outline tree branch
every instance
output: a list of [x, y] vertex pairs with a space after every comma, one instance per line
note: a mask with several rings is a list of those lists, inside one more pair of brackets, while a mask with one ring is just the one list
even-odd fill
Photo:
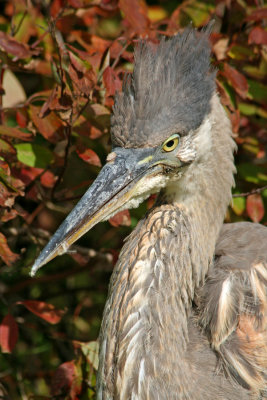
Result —
[[255, 194], [260, 193], [266, 189], [267, 189], [267, 185], [264, 186], [260, 188], [255, 189], [249, 192], [242, 193], [238, 194], [233, 194], [232, 196], [233, 198], [242, 197], [247, 197], [253, 194]]

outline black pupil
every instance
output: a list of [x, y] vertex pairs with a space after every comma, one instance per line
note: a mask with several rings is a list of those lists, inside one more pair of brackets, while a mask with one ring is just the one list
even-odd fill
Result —
[[173, 147], [174, 143], [174, 140], [170, 140], [170, 141], [166, 143], [167, 147], [169, 148]]

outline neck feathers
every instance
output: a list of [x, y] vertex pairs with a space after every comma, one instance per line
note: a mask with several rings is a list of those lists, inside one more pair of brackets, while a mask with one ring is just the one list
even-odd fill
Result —
[[211, 112], [204, 120], [199, 129], [195, 132], [193, 140], [196, 150], [197, 156], [194, 162], [190, 164], [187, 170], [179, 181], [167, 187], [165, 192], [162, 197], [163, 201], [176, 205], [187, 217], [191, 226], [191, 232], [194, 243], [197, 249], [196, 253], [196, 257], [203, 252], [208, 256], [207, 263], [204, 265], [197, 264], [195, 272], [195, 286], [198, 286], [206, 275], [208, 266], [214, 254], [215, 244], [225, 216], [227, 208], [231, 200], [231, 190], [234, 185], [234, 180], [233, 175], [235, 171], [233, 155], [235, 144], [233, 140], [230, 122], [221, 104], [217, 95], [215, 94], [212, 99], [211, 106]]
[[[111, 279], [110, 293], [104, 314], [101, 337], [102, 344], [100, 356], [99, 383], [111, 394], [111, 398], [129, 399], [152, 398], [167, 398], [167, 388], [172, 383], [177, 382], [177, 374], [181, 375], [179, 379], [183, 381], [191, 375], [178, 365], [186, 348], [187, 336], [187, 313], [193, 294], [193, 283], [189, 250], [191, 243], [190, 228], [187, 217], [180, 212], [175, 205], [162, 205], [154, 208], [146, 218], [140, 222], [128, 239], [124, 247]], [[173, 376], [167, 376], [172, 381], [166, 382], [166, 387], [162, 388], [161, 382], [157, 377], [164, 376], [164, 371], [169, 369], [171, 364]], [[170, 349], [175, 349], [174, 353], [170, 354]], [[147, 381], [147, 376], [151, 382], [151, 386]], [[177, 248], [179, 252], [177, 257]]]
[[[214, 254], [215, 244], [226, 210], [231, 198], [231, 188], [233, 184], [233, 155], [234, 143], [231, 137], [230, 124], [216, 95], [212, 98], [212, 111], [196, 133], [194, 138], [196, 151], [198, 158], [190, 165], [182, 178], [160, 195], [159, 202], [138, 225], [126, 242], [112, 276], [109, 295], [104, 314], [101, 333], [101, 347], [98, 383], [98, 398], [138, 399], [143, 398], [167, 398], [170, 390], [177, 391], [177, 382], [184, 382], [180, 389], [189, 391], [191, 373], [183, 359], [187, 344], [188, 328], [187, 324], [189, 311], [196, 287], [200, 285], [206, 274]], [[168, 381], [163, 379], [166, 370], [168, 370]], [[102, 391], [110, 394], [110, 397], [102, 397]]]

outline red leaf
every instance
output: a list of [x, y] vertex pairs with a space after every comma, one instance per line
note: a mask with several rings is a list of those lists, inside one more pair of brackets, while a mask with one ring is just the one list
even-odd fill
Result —
[[[0, 206], [5, 207], [12, 207], [14, 203], [14, 197], [16, 196], [12, 196], [12, 192], [10, 192], [5, 184], [0, 181]], [[0, 237], [0, 257], [1, 255], [1, 235]], [[1, 140], [0, 143], [1, 145]], [[3, 253], [4, 255], [4, 252]]]
[[83, 60], [80, 59], [77, 55], [70, 51], [68, 53], [70, 60], [70, 61], [72, 65], [75, 70], [81, 73], [86, 73], [87, 70], [86, 65]]
[[267, 8], [260, 8], [255, 10], [245, 19], [250, 20], [257, 20], [262, 21], [262, 20], [267, 18]]
[[15, 346], [18, 339], [18, 326], [15, 320], [11, 314], [9, 314], [4, 317], [0, 326], [0, 343], [2, 350], [3, 353], [11, 353]]
[[101, 162], [98, 156], [93, 150], [86, 148], [85, 148], [82, 146], [78, 146], [78, 147], [76, 150], [77, 153], [80, 158], [89, 164], [101, 167]]
[[94, 126], [91, 126], [90, 133], [89, 137], [92, 139], [96, 139], [102, 136], [103, 132], [102, 134], [102, 131]]
[[139, 34], [145, 33], [149, 30], [150, 22], [147, 16], [147, 9], [145, 3], [141, 0], [119, 0], [119, 7], [124, 14], [126, 20], [134, 32], [138, 33]]
[[[118, 59], [122, 58], [132, 63], [134, 62], [134, 56], [131, 52], [124, 49], [121, 43], [119, 43], [117, 39], [116, 41], [115, 39], [109, 48], [110, 53], [110, 57], [113, 59]], [[123, 72], [125, 72], [124, 70]]]
[[23, 191], [22, 190], [23, 186], [24, 186], [22, 181], [11, 176], [6, 175], [3, 170], [0, 169], [1, 176], [0, 185], [0, 206], [7, 207], [12, 207], [14, 203], [15, 198], [19, 195], [23, 195]]
[[104, 39], [98, 36], [94, 35], [90, 35], [90, 39], [93, 47], [93, 51], [96, 52], [96, 51], [101, 53], [103, 57], [103, 54], [112, 43], [112, 41]]
[[32, 135], [24, 132], [19, 129], [12, 127], [1, 125], [0, 126], [0, 135], [3, 135], [11, 137], [20, 139], [26, 141], [32, 139]]
[[114, 105], [114, 98], [110, 96], [109, 97], [105, 97], [105, 103], [104, 103], [106, 107], [107, 107], [110, 108], [111, 110]]
[[69, 5], [74, 8], [82, 8], [84, 5], [83, 1], [81, 0], [68, 0]]
[[56, 143], [63, 138], [63, 126], [62, 122], [57, 116], [54, 112], [52, 112], [47, 116], [43, 118], [41, 118], [39, 114], [40, 112], [40, 108], [35, 106], [30, 105], [30, 112], [31, 118], [34, 124], [38, 130], [43, 136], [45, 138], [51, 142]]
[[35, 201], [35, 203], [38, 199], [39, 191], [36, 185], [32, 185], [28, 191], [26, 193], [26, 199], [30, 199]]
[[18, 214], [18, 212], [14, 209], [12, 209], [8, 211], [8, 209], [5, 209], [2, 215], [1, 216], [1, 222], [6, 222], [15, 218]]
[[236, 91], [242, 98], [246, 98], [247, 93], [248, 89], [248, 84], [246, 79], [245, 76], [232, 67], [230, 66], [226, 63], [224, 63], [224, 74]]
[[71, 98], [68, 94], [64, 93], [62, 96], [60, 91], [59, 86], [56, 86], [52, 91], [48, 99], [43, 105], [39, 113], [39, 117], [42, 118], [51, 111], [55, 110], [60, 111], [64, 111], [70, 113], [73, 104]]
[[[88, 52], [80, 50], [74, 47], [69, 44], [68, 45], [67, 47], [71, 50], [70, 55], [71, 53], [71, 52], [78, 57], [83, 61], [89, 62], [88, 63], [93, 65], [92, 62], [92, 57]], [[97, 50], [90, 49], [92, 52]], [[107, 44], [107, 48], [108, 46], [110, 44]], [[100, 49], [96, 49], [98, 50]]]
[[25, 128], [27, 125], [27, 115], [25, 110], [17, 110], [16, 113], [16, 120], [18, 124], [21, 128]]
[[0, 31], [0, 47], [5, 51], [15, 56], [19, 59], [23, 59], [28, 57], [32, 54], [27, 45], [19, 42], [5, 34], [4, 32]]
[[254, 222], [260, 222], [264, 216], [265, 211], [264, 208], [264, 204], [262, 198], [260, 194], [253, 194], [247, 197], [246, 208], [248, 215], [252, 220]]
[[16, 176], [26, 185], [28, 185], [40, 175], [43, 171], [43, 169], [41, 168], [30, 167], [26, 166], [28, 167], [23, 167], [20, 169], [16, 171]]
[[232, 125], [232, 129], [234, 133], [237, 133], [239, 129], [240, 123], [240, 114], [239, 110], [236, 110], [230, 114], [230, 118]]
[[267, 31], [258, 26], [257, 25], [250, 33], [248, 39], [248, 43], [250, 44], [254, 43], [257, 44], [261, 44], [266, 45], [267, 43]]
[[0, 195], [0, 205], [7, 206], [11, 207], [10, 206], [13, 204], [6, 204], [5, 201], [9, 199], [5, 199], [4, 192], [6, 192], [7, 196], [14, 197], [18, 196], [19, 195], [23, 196], [23, 190], [24, 186], [23, 182], [19, 179], [14, 178], [16, 177], [11, 176], [9, 167], [8, 167], [4, 161], [0, 160], [0, 175], [1, 177], [0, 184], [4, 184], [5, 188], [3, 186], [0, 190], [2, 192]]
[[3, 156], [6, 154], [12, 155], [16, 155], [16, 150], [9, 142], [5, 140], [0, 138], [0, 155], [4, 155]]
[[82, 116], [80, 116], [79, 121], [78, 120], [77, 125], [74, 126], [75, 133], [77, 133], [82, 136], [88, 137], [92, 139], [96, 139], [102, 136], [103, 134], [103, 132], [101, 130], [94, 126], [87, 120]]
[[52, 379], [51, 391], [53, 396], [60, 398], [67, 398], [70, 400], [74, 400], [78, 399], [78, 395], [80, 394], [82, 386], [81, 384], [81, 380], [79, 377], [78, 371], [74, 361], [69, 361], [60, 365], [55, 372]]
[[11, 173], [10, 170], [8, 163], [3, 160], [0, 159], [0, 168], [4, 171], [7, 176], [10, 176]]
[[68, 71], [73, 83], [77, 87], [78, 92], [82, 93], [86, 95], [90, 95], [93, 88], [96, 84], [97, 79], [95, 73], [90, 64], [86, 61], [84, 61], [70, 51], [68, 52], [70, 60], [70, 63]]
[[69, 389], [72, 385], [76, 374], [74, 361], [69, 361], [60, 365], [55, 372], [53, 377], [52, 386], [52, 391], [53, 395], [59, 395], [61, 394], [61, 390], [64, 389], [64, 390]]
[[103, 81], [106, 88], [106, 95], [109, 96], [113, 96], [115, 93], [115, 84], [114, 77], [113, 73], [114, 73], [113, 69], [111, 67], [107, 67], [104, 71], [103, 76]]
[[6, 222], [13, 219], [18, 215], [25, 219], [28, 215], [28, 213], [20, 207], [17, 207], [17, 209], [5, 209], [2, 214], [1, 219], [2, 222]]
[[121, 82], [116, 73], [111, 67], [107, 67], [104, 71], [103, 76], [103, 81], [106, 88], [106, 96], [112, 96], [114, 95], [116, 91], [120, 91], [121, 89]]
[[62, 0], [53, 0], [50, 6], [50, 8], [49, 10], [52, 17], [56, 19], [56, 18], [64, 5], [64, 1]]
[[30, 300], [24, 300], [26, 301], [21, 301], [17, 302], [17, 304], [21, 304], [23, 305], [30, 311], [39, 317], [52, 324], [54, 324], [58, 323], [61, 319], [65, 312], [64, 310], [60, 310], [55, 308], [54, 305], [40, 301]]
[[46, 171], [41, 177], [41, 181], [42, 185], [48, 188], [52, 188], [54, 185], [57, 179], [54, 174], [50, 171]]
[[118, 0], [101, 0], [100, 7], [106, 10], [111, 10], [109, 11], [115, 10], [118, 6]]
[[83, 94], [87, 96], [89, 96], [96, 82], [96, 78], [95, 74], [93, 70], [89, 70], [88, 72], [84, 73], [81, 72], [74, 68], [75, 67], [71, 64], [69, 65], [69, 69], [68, 71], [74, 85], [79, 94]]
[[131, 224], [131, 219], [130, 215], [129, 210], [124, 210], [119, 212], [109, 219], [110, 224], [115, 227], [117, 227], [121, 225], [126, 226], [130, 226]]
[[[7, 243], [6, 237], [0, 232], [0, 256], [5, 263], [9, 266], [16, 261], [19, 257], [19, 255], [12, 252], [9, 247]], [[1, 190], [0, 192], [1, 194]]]
[[[35, 59], [31, 58], [31, 60], [29, 64], [26, 65], [28, 66], [24, 68], [28, 70], [28, 71], [32, 71], [36, 73], [37, 74], [45, 75], [46, 76], [50, 76], [51, 74], [51, 63], [47, 62], [49, 61], [39, 59]], [[38, 95], [38, 93], [35, 94]], [[32, 96], [34, 96], [33, 94]]]

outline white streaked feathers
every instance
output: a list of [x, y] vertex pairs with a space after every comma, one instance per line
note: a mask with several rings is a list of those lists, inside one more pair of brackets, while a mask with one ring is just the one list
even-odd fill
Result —
[[205, 158], [209, 157], [209, 154], [212, 148], [211, 130], [212, 128], [212, 119], [208, 116], [207, 116], [202, 123], [199, 128], [195, 133], [193, 137], [193, 143], [195, 147], [198, 160], [199, 159], [205, 157]]
[[141, 393], [142, 387], [142, 385], [145, 381], [145, 361], [143, 358], [140, 363], [139, 373], [138, 380], [138, 392]]

